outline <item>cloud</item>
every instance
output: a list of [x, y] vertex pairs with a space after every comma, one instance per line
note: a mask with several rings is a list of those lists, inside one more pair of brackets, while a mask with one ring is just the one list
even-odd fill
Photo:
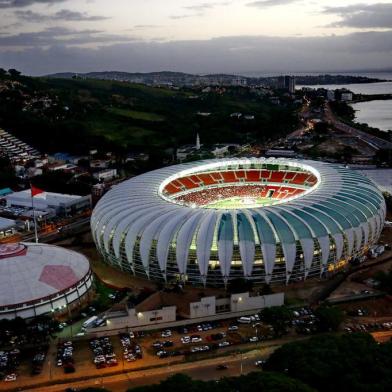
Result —
[[225, 6], [231, 4], [231, 2], [229, 1], [226, 1], [222, 2], [216, 2], [206, 3], [208, 2], [193, 5], [189, 6], [184, 6], [183, 8], [185, 9], [197, 11], [202, 12], [206, 10], [214, 8], [218, 6]]
[[266, 8], [284, 5], [286, 5], [300, 1], [298, 0], [260, 0], [258, 1], [254, 1], [247, 4], [247, 6], [261, 8]]
[[347, 6], [337, 7], [327, 7], [324, 11], [325, 14], [332, 14], [340, 16], [342, 19], [329, 25], [331, 27], [342, 27], [365, 28], [392, 28], [392, 3], [379, 3], [375, 4], [355, 4]]
[[52, 46], [56, 45], [71, 46], [80, 46], [88, 44], [99, 44], [125, 42], [132, 41], [134, 38], [127, 36], [123, 36], [111, 34], [107, 34], [100, 30], [94, 30], [90, 29], [84, 30], [76, 30], [63, 27], [52, 27], [36, 32], [26, 32], [15, 34], [0, 36], [0, 49], [9, 48], [17, 49], [18, 48], [32, 48]]
[[50, 5], [57, 4], [68, 0], [0, 0], [0, 8], [21, 8], [29, 6], [36, 4], [45, 4]]
[[134, 28], [137, 29], [144, 29], [157, 28], [162, 27], [161, 25], [147, 24], [141, 24], [139, 25], [135, 25]]
[[[252, 72], [278, 73], [348, 71], [380, 68], [392, 68], [392, 31], [360, 32], [341, 36], [299, 37], [242, 36], [223, 37], [206, 40], [160, 42], [154, 41], [128, 40], [124, 37], [105, 37], [105, 33], [92, 33], [91, 31], [75, 32], [68, 31], [47, 31], [45, 41], [42, 37], [38, 42], [54, 43], [48, 47], [32, 47], [15, 50], [7, 49], [4, 41], [5, 37], [0, 37], [0, 68], [17, 68], [28, 74], [39, 75], [63, 71], [81, 72], [111, 70], [134, 72], [142, 72], [168, 70], [198, 73], [241, 73]], [[71, 46], [73, 32], [79, 42], [98, 41], [102, 36], [102, 45], [93, 47], [85, 47]], [[50, 34], [59, 34], [58, 38], [54, 41], [49, 38]], [[124, 39], [119, 43], [111, 43], [110, 39]]]
[[204, 15], [205, 11], [221, 6], [226, 6], [231, 4], [231, 1], [223, 1], [221, 2], [215, 2], [207, 3], [207, 2], [196, 4], [189, 6], [185, 6], [182, 8], [189, 11], [193, 11], [193, 13], [174, 15], [170, 16], [171, 19], [176, 20], [194, 17], [199, 17]]
[[100, 16], [89, 15], [85, 13], [63, 9], [53, 14], [45, 14], [34, 12], [30, 10], [25, 11], [21, 10], [15, 11], [15, 15], [20, 19], [30, 22], [37, 22], [39, 23], [47, 21], [94, 21], [99, 21], [109, 19], [108, 17]]
[[188, 18], [194, 17], [198, 17], [203, 16], [203, 13], [199, 13], [190, 14], [172, 15], [171, 14], [170, 19], [177, 20]]

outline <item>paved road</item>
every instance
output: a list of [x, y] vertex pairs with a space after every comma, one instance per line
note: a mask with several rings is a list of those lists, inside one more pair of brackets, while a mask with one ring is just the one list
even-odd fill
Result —
[[357, 137], [360, 140], [365, 143], [371, 148], [375, 151], [382, 149], [392, 149], [392, 143], [373, 135], [367, 133], [352, 127], [344, 123], [337, 120], [330, 107], [328, 103], [325, 106], [325, 120], [331, 122], [334, 127], [338, 130], [351, 136]]
[[379, 332], [375, 332], [371, 333], [371, 334], [376, 341], [380, 343], [383, 343], [391, 341], [392, 337], [392, 331], [377, 331]]
[[[90, 217], [84, 218], [70, 224], [62, 227], [60, 232], [56, 232], [43, 234], [39, 234], [39, 242], [44, 243], [48, 243], [63, 239], [66, 237], [70, 237], [90, 230]], [[24, 236], [22, 240], [25, 242], [33, 241], [36, 239], [32, 233], [31, 235]]]

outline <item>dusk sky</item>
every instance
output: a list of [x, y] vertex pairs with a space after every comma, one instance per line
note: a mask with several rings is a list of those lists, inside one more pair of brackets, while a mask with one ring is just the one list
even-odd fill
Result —
[[278, 0], [227, 0], [207, 2], [192, 0], [0, 0], [0, 67], [17, 68], [26, 73], [35, 75], [65, 71], [81, 72], [111, 70], [142, 72], [169, 70], [199, 73], [218, 72], [244, 73], [249, 72], [284, 72], [337, 71], [392, 68], [392, 1]]

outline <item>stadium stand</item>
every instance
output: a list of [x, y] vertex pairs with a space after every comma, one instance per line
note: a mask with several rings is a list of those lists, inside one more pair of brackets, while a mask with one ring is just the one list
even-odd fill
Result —
[[164, 190], [164, 193], [171, 195], [193, 189], [221, 184], [228, 184], [241, 182], [248, 183], [256, 183], [260, 182], [267, 183], [281, 183], [305, 186], [312, 186], [317, 182], [317, 178], [312, 174], [306, 173], [264, 170], [250, 170], [246, 171], [242, 170], [233, 171], [228, 171], [205, 173], [184, 177], [174, 180], [167, 184]]

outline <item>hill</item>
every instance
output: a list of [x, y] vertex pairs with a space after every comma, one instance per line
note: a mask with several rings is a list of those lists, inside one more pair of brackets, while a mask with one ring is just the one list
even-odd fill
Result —
[[[19, 75], [7, 76], [2, 75], [0, 79], [0, 126], [45, 152], [66, 151], [74, 153], [83, 153], [92, 148], [119, 152], [161, 150], [187, 143], [194, 143], [196, 132], [200, 134], [202, 143], [235, 142], [263, 141], [269, 138], [277, 138], [291, 131], [297, 125], [296, 108], [288, 101], [283, 105], [273, 105], [266, 96], [247, 88], [214, 89], [208, 93], [202, 93], [200, 89], [168, 89], [115, 81], [87, 79], [32, 78]], [[236, 119], [229, 116], [234, 112], [255, 115], [255, 120]]]

